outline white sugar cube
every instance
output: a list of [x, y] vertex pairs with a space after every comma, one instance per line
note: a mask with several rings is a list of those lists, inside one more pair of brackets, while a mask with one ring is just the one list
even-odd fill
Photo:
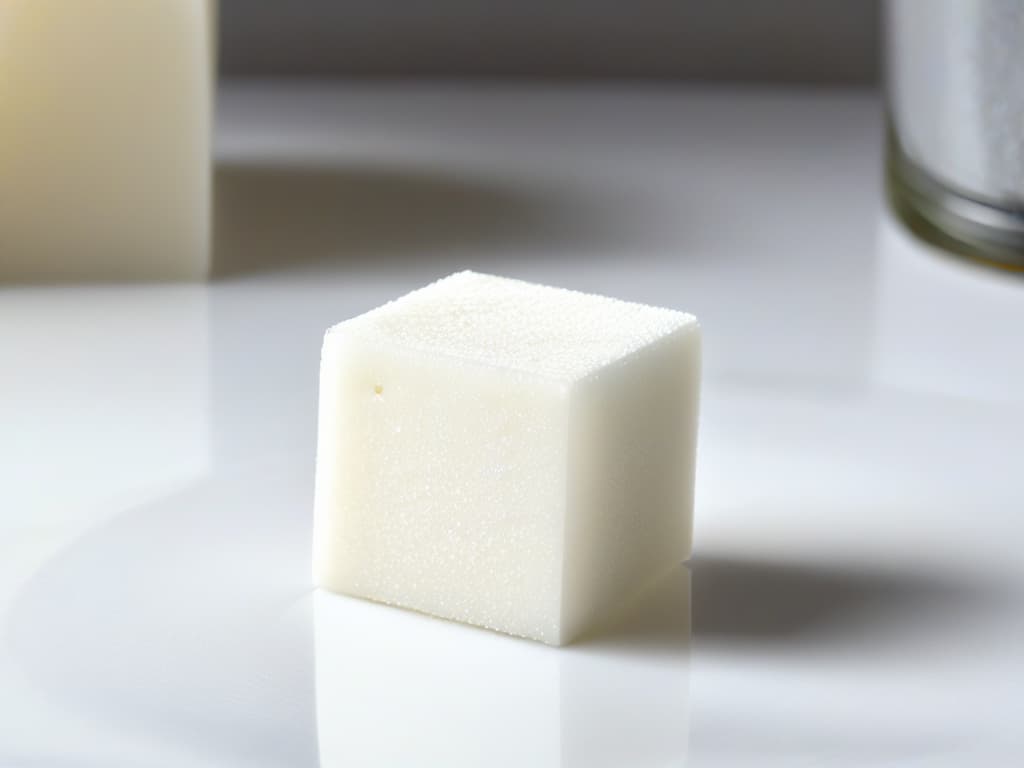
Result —
[[690, 553], [700, 355], [699, 325], [693, 315], [463, 271], [328, 330], [322, 352], [313, 575], [317, 586], [553, 644], [568, 643], [686, 557]]

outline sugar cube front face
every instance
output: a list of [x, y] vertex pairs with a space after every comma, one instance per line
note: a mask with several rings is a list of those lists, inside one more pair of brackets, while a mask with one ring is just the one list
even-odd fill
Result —
[[701, 336], [695, 318], [684, 313], [463, 271], [328, 330], [322, 352], [314, 546], [314, 581], [320, 587], [558, 645], [570, 642], [690, 554]]
[[189, 279], [205, 277], [209, 268], [212, 103], [213, 99], [216, 0], [0, 0], [0, 280]]

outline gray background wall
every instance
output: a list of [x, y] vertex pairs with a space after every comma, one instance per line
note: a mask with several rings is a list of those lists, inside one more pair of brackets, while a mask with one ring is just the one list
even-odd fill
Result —
[[511, 0], [500, 2], [456, 0], [221, 0], [221, 63], [227, 75], [381, 76], [599, 78], [607, 77], [849, 83], [873, 82], [877, 77], [878, 0]]

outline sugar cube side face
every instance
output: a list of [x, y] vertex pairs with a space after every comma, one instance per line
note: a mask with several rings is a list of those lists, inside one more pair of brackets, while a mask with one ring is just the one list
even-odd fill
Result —
[[700, 333], [692, 316], [472, 273], [460, 273], [330, 330], [325, 339], [322, 358], [313, 578], [322, 587], [554, 644], [564, 644], [584, 633], [634, 592], [689, 555]]
[[0, 169], [0, 281], [199, 279], [207, 275], [210, 263], [211, 175], [211, 131], [214, 83], [216, 0], [4, 0], [0, 5]]
[[552, 643], [559, 640], [559, 612], [568, 433], [566, 389], [560, 385], [513, 372], [400, 348], [341, 329], [327, 336], [323, 352], [314, 563], [316, 584], [329, 589]]
[[691, 555], [701, 350], [701, 337], [696, 322], [684, 324], [628, 356], [610, 364], [573, 386], [570, 409], [569, 490], [564, 546], [561, 629], [564, 642], [608, 621], [631, 599]]

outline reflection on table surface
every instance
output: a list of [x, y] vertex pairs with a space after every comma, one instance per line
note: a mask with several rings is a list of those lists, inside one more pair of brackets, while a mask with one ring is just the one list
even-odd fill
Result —
[[555, 648], [320, 591], [315, 597], [316, 677], [319, 754], [322, 767], [415, 765], [475, 766], [479, 765], [561, 767], [682, 764], [686, 758], [688, 731], [690, 588], [688, 570], [681, 566], [610, 628], [575, 647]]

